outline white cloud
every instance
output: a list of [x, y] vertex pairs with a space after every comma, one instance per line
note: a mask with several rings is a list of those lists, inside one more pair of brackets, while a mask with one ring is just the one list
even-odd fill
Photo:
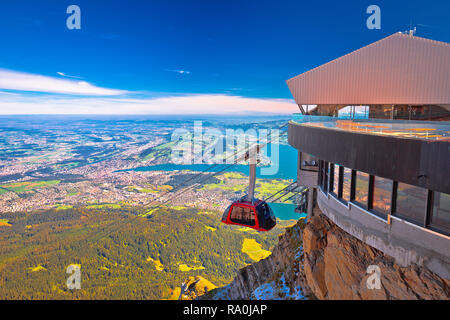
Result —
[[165, 69], [166, 71], [173, 72], [181, 74], [189, 74], [192, 72], [185, 70], [177, 70], [169, 69]]
[[104, 88], [95, 86], [87, 82], [83, 81], [64, 79], [60, 79], [52, 77], [33, 74], [1, 69], [0, 70], [0, 89], [47, 93], [52, 93], [76, 95], [110, 96], [123, 94], [127, 91]]
[[198, 94], [152, 98], [140, 98], [142, 99], [119, 97], [80, 97], [54, 96], [8, 95], [0, 92], [0, 114], [156, 114], [227, 114], [260, 113], [289, 114], [298, 111], [298, 107], [293, 100], [283, 99], [264, 99], [218, 94]]
[[65, 77], [77, 79], [82, 79], [81, 77], [70, 75], [68, 75], [62, 72], [57, 72], [57, 74], [63, 77]]
[[[0, 70], [0, 114], [227, 114], [260, 113], [288, 114], [297, 111], [297, 106], [293, 100], [281, 99], [272, 99], [250, 98], [235, 95], [219, 94], [191, 94], [160, 97], [154, 98], [150, 97], [136, 98], [136, 94], [143, 93], [104, 88], [95, 86], [83, 80], [77, 79], [63, 79], [2, 69]], [[167, 70], [183, 74], [189, 74], [189, 71], [181, 70]], [[58, 75], [65, 77], [74, 77], [58, 71]], [[12, 91], [1, 91], [3, 89]]]

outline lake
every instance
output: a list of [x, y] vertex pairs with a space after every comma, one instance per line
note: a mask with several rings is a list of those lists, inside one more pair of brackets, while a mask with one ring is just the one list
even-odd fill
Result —
[[298, 220], [299, 218], [306, 217], [306, 213], [298, 213], [294, 211], [296, 206], [296, 205], [292, 204], [280, 203], [269, 203], [269, 205], [272, 209], [276, 217], [281, 220], [289, 220], [293, 219]]
[[[297, 150], [288, 145], [279, 145], [279, 168], [277, 173], [273, 175], [261, 175], [261, 167], [257, 167], [257, 177], [262, 178], [275, 179], [275, 178], [296, 180], [297, 174]], [[205, 172], [216, 172], [225, 168], [228, 165], [219, 165], [211, 168], [211, 165], [205, 164], [200, 164], [180, 165], [170, 163], [164, 164], [141, 167], [125, 170], [123, 171], [165, 171], [188, 170], [198, 172], [208, 170]], [[275, 214], [280, 220], [285, 220], [298, 219], [307, 215], [294, 212], [295, 206], [294, 204], [277, 203], [269, 203]], [[237, 165], [226, 171], [239, 172], [249, 176], [249, 166], [245, 165]], [[271, 150], [271, 146], [268, 146], [267, 150]]]
[[[257, 167], [257, 178], [267, 178], [272, 179], [276, 178], [296, 180], [297, 172], [296, 168], [297, 166], [297, 150], [288, 145], [279, 145], [279, 165], [278, 172], [272, 175], [261, 175], [261, 167]], [[124, 170], [125, 171], [168, 171], [187, 170], [199, 172], [207, 170], [206, 172], [216, 172], [227, 167], [229, 165], [218, 165], [212, 168], [210, 164], [195, 164], [181, 165], [170, 163], [157, 165], [147, 166]], [[235, 172], [239, 172], [249, 176], [249, 165], [235, 165], [226, 171]], [[271, 150], [270, 145], [267, 150]]]

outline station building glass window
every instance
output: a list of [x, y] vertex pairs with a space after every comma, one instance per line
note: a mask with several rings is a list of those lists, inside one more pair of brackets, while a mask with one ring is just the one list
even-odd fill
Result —
[[339, 171], [340, 166], [335, 164], [334, 167], [333, 183], [332, 187], [332, 191], [337, 197], [339, 193]]
[[434, 195], [433, 207], [431, 221], [431, 226], [439, 230], [441, 230], [450, 235], [450, 195], [443, 193], [435, 192]]
[[333, 176], [332, 176], [334, 168], [334, 164], [332, 163], [328, 163], [328, 168], [327, 177], [328, 177], [327, 184], [327, 188], [328, 192], [330, 192], [332, 187], [332, 182]]
[[318, 179], [318, 183], [319, 189], [322, 185], [322, 171], [323, 161], [321, 160], [319, 160], [319, 164]]
[[329, 169], [329, 163], [324, 161], [321, 161], [320, 175], [319, 180], [321, 188], [325, 193], [328, 191], [327, 185], [328, 183]]
[[329, 163], [329, 174], [328, 187], [328, 191], [329, 193], [333, 191], [333, 185], [334, 175], [334, 171], [335, 165], [333, 163]]
[[425, 219], [426, 211], [428, 194], [428, 190], [418, 187], [403, 183], [398, 183], [395, 215], [423, 226]]
[[358, 171], [356, 172], [355, 191], [355, 202], [359, 203], [359, 204], [363, 205], [364, 208], [367, 208], [368, 198], [368, 196], [369, 174], [362, 172]]
[[343, 172], [343, 176], [342, 195], [342, 199], [348, 202], [349, 200], [350, 202], [351, 184], [351, 169], [347, 168], [344, 168]]
[[383, 217], [390, 213], [391, 207], [391, 199], [393, 182], [390, 180], [376, 176], [374, 179], [373, 199], [372, 208], [376, 211], [374, 212], [380, 213]]
[[[426, 225], [439, 232], [450, 235], [450, 194], [435, 192], [408, 184], [397, 182], [355, 170], [321, 160], [319, 174], [319, 185], [324, 192], [331, 192], [343, 202], [347, 202], [352, 201], [362, 207], [370, 210], [374, 213], [384, 218], [393, 211], [394, 215], [421, 226]], [[245, 220], [246, 224], [255, 223], [253, 218], [247, 211], [246, 213], [236, 212], [237, 217], [234, 217], [236, 222]], [[426, 219], [427, 210], [430, 214]]]

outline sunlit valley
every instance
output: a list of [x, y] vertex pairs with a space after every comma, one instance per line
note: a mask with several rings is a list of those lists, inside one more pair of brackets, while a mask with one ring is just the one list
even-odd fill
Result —
[[[123, 117], [96, 117], [90, 118], [74, 116], [24, 117], [1, 117], [2, 127], [6, 128], [0, 138], [1, 157], [0, 168], [0, 271], [0, 296], [5, 298], [34, 299], [101, 298], [130, 299], [179, 299], [183, 282], [192, 277], [201, 276], [215, 286], [223, 286], [232, 280], [238, 268], [267, 257], [285, 226], [293, 224], [301, 215], [294, 212], [292, 200], [280, 205], [279, 225], [270, 232], [260, 233], [241, 227], [222, 225], [220, 221], [223, 211], [232, 199], [241, 197], [249, 186], [245, 163], [213, 176], [211, 172], [202, 172], [200, 182], [193, 178], [205, 169], [201, 165], [174, 165], [171, 160], [173, 130], [182, 127], [192, 131], [193, 120], [188, 120]], [[290, 184], [295, 176], [295, 165], [288, 169], [289, 162], [280, 173], [258, 179], [256, 197], [265, 198]], [[263, 118], [254, 123], [239, 119], [226, 120], [215, 118], [203, 122], [204, 130], [211, 126], [246, 130], [251, 126], [268, 129], [282, 124], [285, 119], [275, 120]], [[66, 269], [69, 264], [81, 265], [83, 280], [82, 290], [68, 290]], [[279, 141], [282, 159], [293, 151], [286, 144], [286, 138], [282, 136]], [[193, 187], [179, 196], [175, 191], [187, 187]]]

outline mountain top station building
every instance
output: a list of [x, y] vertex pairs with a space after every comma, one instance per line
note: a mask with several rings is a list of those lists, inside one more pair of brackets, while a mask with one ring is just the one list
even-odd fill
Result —
[[312, 208], [316, 203], [322, 212], [339, 227], [360, 240], [394, 258], [399, 265], [406, 266], [414, 263], [427, 268], [445, 279], [450, 278], [450, 44], [417, 37], [410, 34], [397, 33], [288, 80], [287, 84], [301, 112], [289, 123], [289, 144], [298, 150], [298, 184], [309, 187], [308, 214], [312, 215]]

